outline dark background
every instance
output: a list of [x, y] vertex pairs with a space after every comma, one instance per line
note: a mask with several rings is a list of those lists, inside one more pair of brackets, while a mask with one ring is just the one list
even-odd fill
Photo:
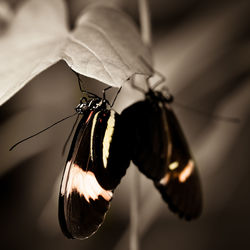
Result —
[[[249, 25], [250, 1], [155, 1], [151, 0], [149, 5], [152, 12], [153, 44], [153, 53], [156, 69], [164, 74], [167, 79], [166, 84], [175, 97], [176, 103], [174, 107], [199, 166], [204, 196], [204, 210], [202, 216], [196, 221], [186, 222], [179, 219], [169, 211], [150, 181], [141, 175], [140, 180], [141, 191], [140, 208], [141, 249], [146, 250], [224, 249], [249, 248], [250, 201], [249, 196], [250, 184], [249, 180], [250, 144], [250, 40]], [[39, 75], [9, 101], [0, 107], [0, 148], [1, 152], [0, 185], [0, 249], [128, 249], [129, 239], [125, 236], [129, 226], [129, 209], [131, 178], [131, 168], [116, 191], [112, 206], [104, 224], [96, 234], [86, 241], [67, 240], [60, 231], [57, 219], [57, 197], [61, 175], [66, 158], [61, 156], [61, 150], [73, 123], [72, 119], [64, 122], [44, 133], [24, 143], [11, 152], [7, 149], [17, 141], [38, 131], [73, 112], [73, 108], [77, 105], [80, 95], [75, 77], [64, 62], [60, 62]], [[77, 1], [68, 1], [71, 25], [81, 8], [87, 2]], [[124, 1], [123, 8], [136, 19], [138, 15], [135, 1]], [[240, 123], [230, 123], [217, 118], [212, 118], [214, 114], [240, 118]], [[117, 105], [126, 106], [126, 95], [122, 92], [117, 101]], [[89, 82], [96, 93], [100, 94], [103, 86]], [[14, 8], [18, 8], [19, 1], [10, 1]]]

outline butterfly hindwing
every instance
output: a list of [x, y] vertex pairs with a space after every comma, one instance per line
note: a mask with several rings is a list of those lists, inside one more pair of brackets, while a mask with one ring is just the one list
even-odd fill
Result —
[[162, 111], [166, 118], [167, 123], [167, 128], [169, 135], [168, 147], [171, 155], [168, 161], [168, 168], [165, 174], [160, 181], [154, 181], [155, 185], [160, 192], [164, 200], [168, 203], [169, 207], [172, 211], [177, 213], [179, 216], [189, 220], [197, 217], [200, 215], [202, 207], [202, 201], [201, 188], [198, 171], [196, 164], [191, 154], [184, 135], [181, 128], [179, 123], [174, 113], [170, 107], [168, 103], [162, 103], [163, 111]]

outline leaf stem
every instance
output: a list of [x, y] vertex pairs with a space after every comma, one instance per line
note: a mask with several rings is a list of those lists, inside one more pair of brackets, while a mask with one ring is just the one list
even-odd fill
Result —
[[141, 34], [143, 42], [148, 46], [151, 46], [152, 39], [151, 28], [151, 23], [149, 7], [148, 0], [138, 0], [139, 16], [140, 20]]
[[[138, 172], [134, 166], [131, 173], [132, 177], [132, 184], [130, 190], [130, 245], [130, 250], [139, 250], [139, 207], [140, 185], [140, 177]], [[138, 5], [140, 22], [141, 30], [141, 34], [143, 42], [148, 46], [152, 45], [151, 44], [151, 31], [150, 18], [148, 2], [147, 0], [138, 0]]]
[[131, 166], [133, 167], [131, 171], [131, 177], [132, 183], [130, 187], [130, 243], [129, 241], [130, 246], [129, 250], [139, 250], [139, 207], [140, 187], [140, 177], [138, 172], [135, 166]]

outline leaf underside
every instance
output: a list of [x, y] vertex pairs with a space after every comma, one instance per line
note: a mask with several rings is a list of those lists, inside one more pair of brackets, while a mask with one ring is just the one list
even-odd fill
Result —
[[73, 31], [69, 31], [67, 24], [67, 19], [65, 6], [62, 0], [31, 0], [26, 2], [18, 11], [5, 34], [0, 37], [0, 58], [1, 64], [0, 73], [1, 77], [0, 86], [0, 106], [22, 88], [34, 77], [58, 61], [63, 59], [74, 70], [81, 74], [98, 80], [114, 87], [120, 87], [132, 75], [137, 72], [139, 73], [150, 74], [149, 70], [140, 57], [143, 57], [147, 62], [151, 61], [149, 49], [142, 42], [139, 33], [135, 25], [126, 14], [114, 6], [108, 5], [95, 5], [87, 7], [79, 18]]

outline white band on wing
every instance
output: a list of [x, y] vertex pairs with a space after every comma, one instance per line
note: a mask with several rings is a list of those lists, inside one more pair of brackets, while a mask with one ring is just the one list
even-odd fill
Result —
[[99, 196], [103, 197], [106, 201], [110, 201], [113, 195], [112, 191], [103, 189], [98, 182], [93, 172], [89, 171], [85, 171], [80, 168], [77, 164], [72, 164], [71, 168], [70, 169], [68, 178], [67, 182], [66, 191], [67, 197], [69, 197], [70, 193], [74, 191], [78, 192], [80, 196], [84, 196], [87, 201], [90, 202], [90, 199], [94, 200], [98, 199]]

